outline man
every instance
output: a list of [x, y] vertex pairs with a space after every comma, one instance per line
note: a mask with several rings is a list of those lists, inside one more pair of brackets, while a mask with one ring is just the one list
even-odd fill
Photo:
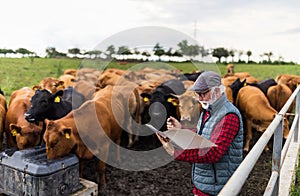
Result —
[[[240, 164], [243, 158], [243, 129], [242, 118], [239, 111], [233, 104], [228, 101], [224, 92], [225, 88], [221, 83], [221, 77], [213, 71], [204, 71], [197, 79], [194, 84], [190, 89], [199, 95], [199, 101], [202, 107], [202, 111], [197, 126], [197, 133], [203, 137], [215, 143], [217, 146], [207, 149], [175, 149], [168, 139], [165, 139], [158, 134], [157, 135], [167, 152], [177, 160], [193, 163], [192, 171], [193, 195], [217, 195]], [[168, 129], [173, 128], [181, 128], [181, 124], [174, 117], [168, 117]]]

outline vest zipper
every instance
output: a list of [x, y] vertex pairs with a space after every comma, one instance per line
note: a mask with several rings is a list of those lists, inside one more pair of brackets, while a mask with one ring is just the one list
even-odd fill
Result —
[[215, 164], [212, 164], [212, 167], [214, 175], [214, 180], [215, 186], [217, 183], [217, 175], [216, 177], [217, 174], [216, 173]]

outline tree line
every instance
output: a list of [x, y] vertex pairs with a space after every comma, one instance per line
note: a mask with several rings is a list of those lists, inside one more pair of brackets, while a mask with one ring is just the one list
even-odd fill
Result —
[[[271, 52], [266, 52], [260, 55], [262, 60], [258, 62], [253, 61], [251, 57], [253, 53], [250, 50], [246, 51], [232, 49], [228, 49], [221, 47], [211, 49], [207, 49], [202, 46], [195, 44], [189, 44], [187, 40], [181, 40], [177, 45], [178, 49], [171, 48], [167, 48], [160, 45], [160, 43], [156, 43], [151, 51], [147, 50], [143, 50], [136, 48], [131, 49], [127, 46], [121, 46], [117, 47], [113, 45], [109, 45], [105, 50], [94, 50], [86, 51], [79, 48], [72, 48], [68, 49], [67, 53], [57, 51], [55, 47], [47, 47], [45, 51], [46, 53], [46, 58], [57, 58], [66, 57], [80, 58], [84, 55], [84, 58], [94, 58], [115, 59], [120, 60], [120, 56], [126, 56], [126, 59], [130, 60], [130, 58], [134, 59], [137, 55], [145, 57], [144, 60], [153, 55], [157, 56], [160, 61], [163, 56], [185, 58], [187, 61], [192, 60], [197, 56], [205, 57], [210, 55], [216, 58], [218, 63], [251, 63], [274, 64], [296, 64], [292, 62], [285, 62], [281, 55], [277, 60], [273, 60], [272, 58], [274, 54]], [[24, 57], [38, 57], [35, 52], [33, 52], [25, 48], [20, 48], [16, 50], [8, 49], [0, 49], [0, 53], [5, 57], [9, 54], [20, 54]], [[247, 55], [247, 60], [243, 60], [243, 56]]]

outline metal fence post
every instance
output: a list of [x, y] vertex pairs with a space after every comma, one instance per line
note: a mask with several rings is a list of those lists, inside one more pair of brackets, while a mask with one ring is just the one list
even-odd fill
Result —
[[281, 162], [281, 154], [283, 135], [283, 130], [284, 118], [281, 114], [281, 120], [279, 124], [276, 128], [274, 134], [273, 146], [272, 165], [272, 174], [265, 191], [264, 196], [271, 195], [277, 196], [279, 192], [279, 185]]
[[300, 110], [300, 91], [298, 91], [296, 98], [296, 106], [295, 111], [297, 115], [298, 113], [298, 124], [297, 122], [294, 134], [294, 142], [298, 142], [298, 136], [300, 125], [299, 127], [300, 120], [299, 122], [300, 118], [299, 114]]

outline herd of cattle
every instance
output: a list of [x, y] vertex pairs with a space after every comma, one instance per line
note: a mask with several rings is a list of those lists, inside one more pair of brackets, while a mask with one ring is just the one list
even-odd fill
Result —
[[[105, 187], [105, 160], [109, 154], [110, 140], [105, 139], [106, 136], [120, 146], [122, 133], [126, 130], [127, 135], [126, 140], [127, 147], [131, 147], [139, 138], [140, 125], [150, 124], [162, 131], [166, 130], [166, 118], [172, 116], [180, 120], [185, 128], [195, 129], [201, 110], [197, 95], [188, 90], [202, 72], [197, 72], [185, 74], [178, 70], [153, 69], [149, 68], [133, 71], [110, 68], [103, 71], [87, 68], [78, 70], [67, 69], [60, 78], [46, 78], [34, 87], [24, 87], [12, 93], [8, 105], [4, 96], [0, 95], [0, 149], [12, 147], [16, 147], [20, 150], [44, 144], [46, 148], [47, 159], [54, 159], [64, 156], [69, 153], [75, 153], [79, 159], [92, 159], [95, 153], [100, 153], [102, 157], [97, 168], [100, 178], [98, 183], [101, 187]], [[226, 89], [226, 96], [240, 111], [244, 119], [245, 133], [246, 133], [244, 150], [249, 152], [249, 145], [252, 138], [252, 128], [263, 132], [271, 122], [300, 82], [300, 76], [284, 74], [280, 75], [275, 79], [268, 79], [260, 81], [247, 73], [235, 73], [229, 65], [228, 73], [222, 77], [222, 82]], [[284, 137], [286, 138], [289, 132], [289, 125], [286, 117], [284, 125]], [[86, 146], [83, 137], [88, 138], [89, 142], [95, 144], [95, 149]], [[96, 117], [91, 117], [90, 114], [96, 114]], [[293, 112], [292, 106], [289, 112]]]

